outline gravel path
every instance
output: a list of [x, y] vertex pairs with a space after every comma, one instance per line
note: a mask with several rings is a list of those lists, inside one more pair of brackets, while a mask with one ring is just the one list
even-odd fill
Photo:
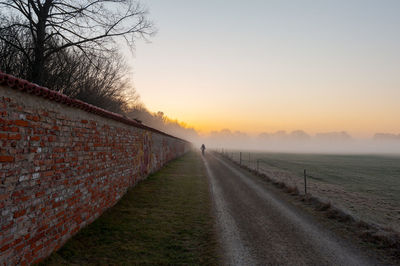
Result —
[[375, 260], [370, 259], [357, 248], [337, 237], [317, 223], [314, 219], [305, 213], [280, 199], [279, 195], [269, 190], [265, 184], [256, 177], [213, 154], [208, 153], [203, 157], [210, 183], [219, 237], [223, 250], [225, 264], [230, 265], [376, 265]]

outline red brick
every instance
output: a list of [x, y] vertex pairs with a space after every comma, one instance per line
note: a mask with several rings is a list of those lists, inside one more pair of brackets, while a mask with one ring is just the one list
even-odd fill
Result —
[[62, 202], [60, 201], [58, 202], [54, 202], [52, 205], [52, 207], [53, 209], [58, 207], [61, 206]]
[[28, 234], [24, 236], [24, 240], [28, 240], [30, 238], [30, 234], [28, 232]]
[[13, 197], [11, 198], [16, 198], [20, 197], [24, 195], [24, 191], [22, 190], [18, 190], [20, 191], [14, 191], [11, 196]]
[[[6, 244], [11, 243], [14, 238], [14, 236], [12, 235], [10, 236], [9, 236], [0, 241], [0, 246], [2, 246]], [[6, 229], [2, 229], [2, 231], [8, 230]]]
[[13, 122], [3, 119], [0, 118], [0, 124], [7, 125], [13, 124], [11, 123]]
[[44, 177], [48, 177], [53, 175], [54, 173], [54, 171], [47, 171], [43, 173], [42, 176]]
[[13, 246], [14, 246], [20, 243], [23, 239], [24, 238], [20, 238], [15, 240], [14, 239]]
[[65, 213], [65, 211], [63, 211], [59, 212], [56, 216], [57, 218], [64, 215]]
[[7, 244], [2, 247], [0, 249], [1, 252], [4, 252], [9, 249], [10, 245], [11, 244]]
[[28, 120], [35, 121], [36, 122], [40, 120], [39, 116], [35, 116], [29, 115], [27, 117]]
[[3, 201], [9, 197], [9, 194], [0, 194], [0, 201]]
[[23, 243], [20, 245], [15, 247], [14, 250], [18, 252], [20, 252], [25, 246], [25, 244]]
[[32, 136], [30, 139], [33, 141], [39, 141], [40, 140], [40, 136]]
[[22, 120], [16, 120], [15, 119], [14, 124], [18, 126], [27, 127], [29, 126], [29, 122]]
[[53, 151], [57, 153], [63, 153], [67, 150], [64, 148], [54, 148]]
[[0, 162], [12, 162], [14, 161], [14, 157], [10, 156], [0, 156]]
[[37, 233], [33, 238], [31, 238], [28, 242], [31, 246], [35, 244], [38, 240], [42, 239], [45, 234], [46, 233], [42, 231], [42, 233], [41, 231], [38, 235]]
[[41, 227], [38, 229], [38, 232], [40, 232], [45, 230], [49, 228], [49, 226], [47, 225], [45, 225]]
[[[5, 207], [13, 209], [10, 215], [15, 217], [11, 223], [0, 223], [0, 237], [7, 242], [0, 241], [0, 248], [11, 254], [9, 264], [16, 264], [18, 258], [22, 258], [18, 263], [28, 265], [62, 245], [65, 239], [78, 231], [84, 224], [93, 222], [98, 215], [113, 204], [125, 192], [128, 187], [144, 176], [140, 169], [159, 168], [167, 161], [183, 151], [172, 146], [176, 144], [163, 139], [162, 144], [154, 149], [157, 165], [147, 161], [150, 154], [144, 148], [151, 150], [151, 133], [126, 126], [118, 126], [115, 122], [111, 128], [106, 119], [93, 117], [90, 121], [80, 118], [82, 110], [76, 110], [76, 116], [69, 117], [70, 112], [65, 112], [64, 108], [74, 109], [61, 105], [51, 111], [46, 110], [46, 103], [39, 109], [35, 107], [27, 109], [23, 103], [24, 97], [15, 99], [2, 110], [6, 111], [8, 117], [1, 117], [6, 112], [0, 111], [0, 153], [0, 162], [3, 162], [3, 169], [0, 173], [0, 179], [23, 180], [28, 176], [30, 181], [22, 184], [6, 195], [0, 195], [0, 210]], [[14, 242], [13, 236], [10, 240], [6, 239], [14, 227], [25, 227], [32, 235], [26, 235]], [[170, 150], [166, 156], [161, 158], [157, 153], [167, 149]], [[120, 179], [116, 177], [127, 170], [131, 172]], [[76, 191], [72, 197], [66, 197], [66, 191]], [[80, 186], [82, 191], [90, 193], [90, 197], [83, 199], [84, 193], [79, 190]], [[53, 200], [60, 197], [66, 199], [57, 202]], [[23, 146], [21, 140], [30, 140]], [[18, 165], [5, 165], [18, 161]], [[98, 181], [103, 177], [108, 177], [102, 182]], [[27, 94], [26, 97], [34, 97]], [[107, 187], [108, 191], [103, 190]]]
[[19, 201], [24, 202], [29, 200], [30, 198], [30, 196], [23, 196], [25, 197], [21, 197], [19, 200]]
[[44, 195], [46, 193], [43, 191], [39, 191], [41, 192], [37, 192], [35, 195], [36, 198], [38, 198]]
[[23, 216], [26, 212], [26, 210], [21, 210], [14, 213], [14, 218], [17, 218]]
[[19, 134], [12, 134], [14, 135], [9, 135], [8, 138], [10, 140], [20, 140], [21, 139], [21, 135]]

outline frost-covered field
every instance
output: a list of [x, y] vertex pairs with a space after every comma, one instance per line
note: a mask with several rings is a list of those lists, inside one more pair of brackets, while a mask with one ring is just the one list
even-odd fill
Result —
[[[259, 171], [265, 173], [273, 179], [283, 181], [289, 185], [297, 186], [300, 192], [304, 192], [303, 169], [307, 169], [308, 192], [344, 210], [358, 218], [400, 231], [400, 156], [388, 155], [343, 155], [321, 154], [301, 154], [246, 152], [242, 152], [242, 163], [253, 168], [257, 168], [257, 159]], [[239, 162], [239, 152], [228, 152], [228, 155]]]

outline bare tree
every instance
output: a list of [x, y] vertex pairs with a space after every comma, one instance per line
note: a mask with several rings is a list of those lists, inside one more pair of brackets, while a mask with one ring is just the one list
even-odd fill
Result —
[[96, 54], [82, 54], [80, 51], [67, 50], [56, 53], [54, 58], [50, 59], [47, 66], [49, 71], [43, 81], [47, 86], [62, 93], [67, 95], [106, 109], [114, 112], [123, 113], [130, 107], [137, 105], [139, 102], [138, 96], [130, 80], [130, 72], [125, 62], [118, 53], [107, 53], [100, 56]]
[[[125, 61], [117, 52], [110, 52], [99, 54], [91, 52], [85, 54], [70, 48], [58, 52], [52, 55], [46, 62], [45, 67], [47, 70], [42, 79], [42, 85], [67, 95], [111, 111], [120, 113], [124, 113], [130, 108], [135, 107], [140, 104], [139, 97], [130, 80], [130, 72]], [[26, 79], [27, 71], [25, 58], [20, 51], [0, 40], [0, 69], [5, 72]], [[14, 35], [10, 34], [10, 39]]]
[[46, 63], [52, 56], [56, 56], [62, 51], [72, 48], [88, 58], [92, 58], [91, 53], [103, 54], [107, 52], [114, 52], [116, 48], [115, 41], [122, 38], [132, 49], [137, 36], [145, 37], [153, 33], [153, 26], [146, 18], [146, 12], [137, 1], [131, 0], [6, 0], [0, 0], [0, 40], [19, 53], [27, 64], [28, 68], [27, 78], [35, 83], [42, 84], [48, 69]]
[[152, 127], [167, 133], [190, 141], [194, 141], [198, 140], [199, 136], [198, 132], [193, 128], [189, 127], [184, 123], [180, 122], [177, 120], [172, 120], [166, 116], [161, 111], [154, 113], [150, 112], [146, 107], [138, 105], [132, 108], [129, 108], [125, 114], [128, 117], [142, 122], [148, 126]]
[[27, 67], [25, 67], [29, 65], [28, 59], [33, 55], [28, 55], [29, 49], [24, 50], [27, 56], [14, 46], [9, 44], [9, 43], [18, 41], [20, 46], [23, 47], [28, 48], [30, 44], [30, 38], [25, 34], [16, 29], [10, 28], [2, 31], [2, 37], [0, 40], [0, 67], [1, 71], [15, 75], [22, 78], [27, 78]]

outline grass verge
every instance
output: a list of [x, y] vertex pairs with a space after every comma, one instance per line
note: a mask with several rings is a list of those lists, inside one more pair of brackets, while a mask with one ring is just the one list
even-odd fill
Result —
[[128, 192], [114, 207], [108, 210], [94, 222], [82, 230], [65, 244], [60, 250], [54, 253], [40, 265], [47, 265], [73, 264], [80, 265], [118, 265], [147, 264], [218, 264], [217, 245], [211, 209], [211, 201], [209, 196], [208, 183], [201, 159], [196, 153], [190, 152], [184, 156], [171, 162], [158, 172], [150, 176]]

